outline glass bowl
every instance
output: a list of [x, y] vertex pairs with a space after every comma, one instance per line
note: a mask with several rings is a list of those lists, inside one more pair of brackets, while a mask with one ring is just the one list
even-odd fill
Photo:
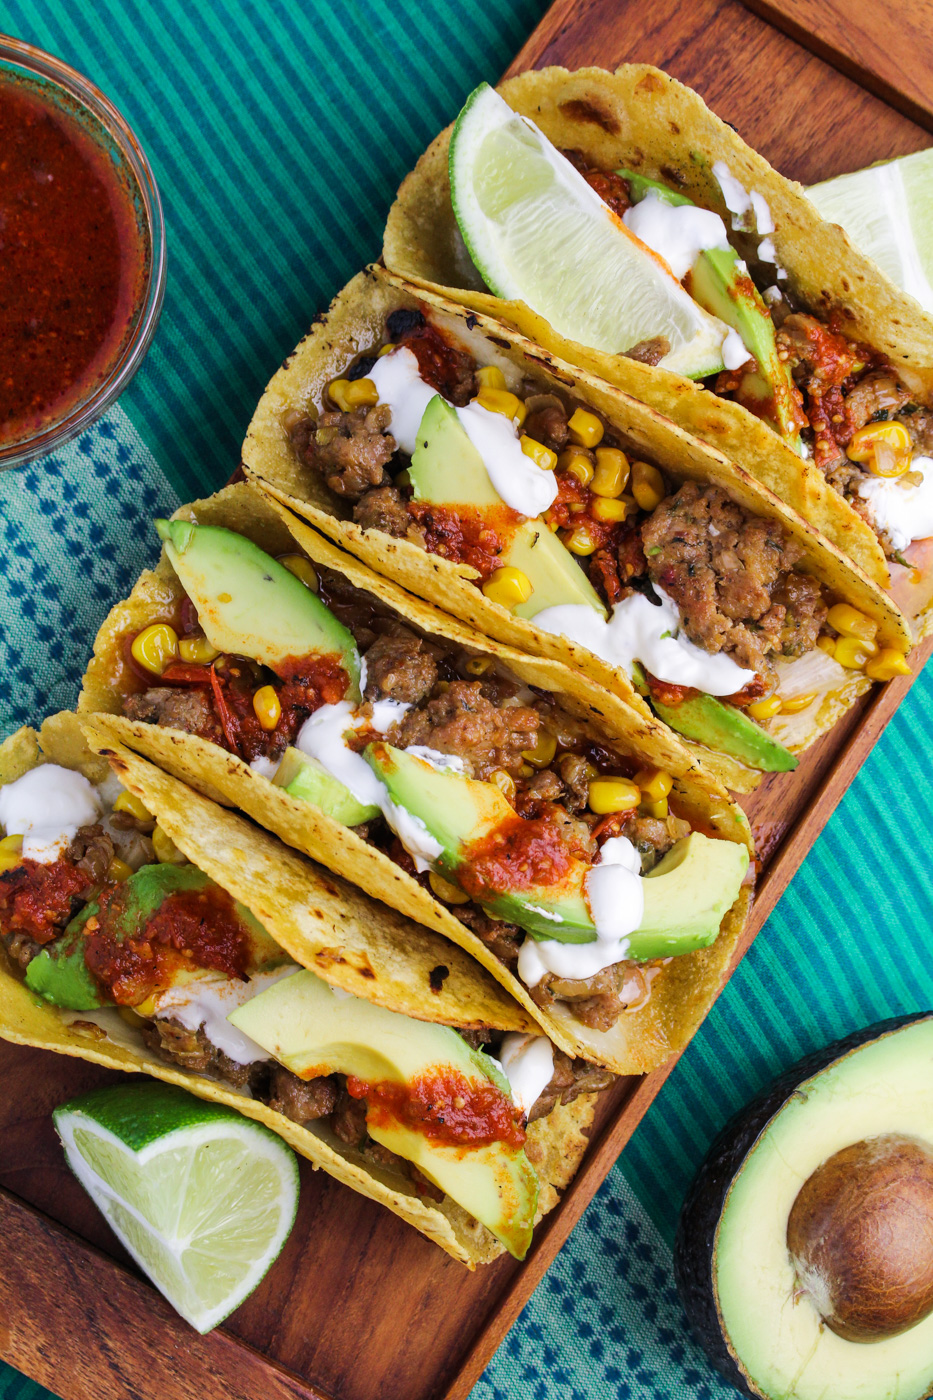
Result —
[[31, 45], [0, 34], [0, 82], [14, 81], [49, 107], [76, 121], [108, 158], [124, 191], [129, 195], [136, 220], [142, 269], [134, 310], [113, 361], [78, 402], [72, 402], [60, 416], [45, 423], [31, 435], [0, 442], [0, 472], [47, 454], [84, 430], [114, 402], [131, 381], [149, 349], [161, 312], [165, 282], [165, 240], [163, 216], [159, 194], [149, 162], [134, 132], [110, 100], [85, 77], [60, 60]]

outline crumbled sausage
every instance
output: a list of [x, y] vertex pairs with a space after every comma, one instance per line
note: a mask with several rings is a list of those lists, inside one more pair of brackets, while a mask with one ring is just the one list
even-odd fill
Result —
[[365, 698], [370, 701], [388, 699], [415, 705], [430, 695], [437, 679], [437, 665], [421, 639], [405, 628], [397, 627], [391, 632], [378, 637], [365, 653], [366, 669]]
[[532, 708], [509, 705], [497, 707], [484, 697], [480, 682], [454, 681], [440, 695], [430, 700], [424, 708], [410, 711], [400, 723], [396, 740], [399, 747], [425, 746], [440, 752], [462, 757], [469, 775], [484, 781], [498, 768], [517, 775], [523, 763], [522, 751], [535, 746], [539, 721], [538, 713]]
[[397, 488], [383, 484], [367, 491], [354, 506], [353, 520], [365, 530], [376, 529], [397, 538], [404, 537], [412, 522], [406, 504]]
[[126, 697], [123, 703], [123, 712], [130, 719], [180, 730], [223, 745], [223, 734], [210, 699], [204, 690], [173, 687], [155, 687], [144, 692]]

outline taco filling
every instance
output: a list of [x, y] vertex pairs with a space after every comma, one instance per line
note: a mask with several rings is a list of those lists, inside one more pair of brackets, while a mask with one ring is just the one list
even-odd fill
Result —
[[[472, 930], [544, 1007], [561, 1000], [584, 1025], [607, 1030], [624, 1010], [643, 1006], [662, 959], [710, 945], [739, 892], [748, 863], [746, 846], [697, 832], [677, 813], [670, 774], [644, 769], [594, 740], [584, 724], [561, 709], [552, 694], [526, 687], [497, 662], [414, 630], [375, 598], [330, 569], [316, 573], [304, 555], [275, 561], [247, 539], [223, 528], [159, 521], [168, 556], [186, 593], [174, 619], [156, 621], [125, 641], [141, 683], [123, 704], [128, 718], [196, 733], [227, 749], [300, 800], [306, 800], [383, 851]], [[197, 652], [198, 664], [174, 658]]]
[[[161, 1059], [249, 1094], [294, 1122], [315, 1127], [374, 1167], [402, 1175], [427, 1200], [457, 1199], [516, 1253], [527, 1249], [537, 1193], [535, 1171], [524, 1153], [525, 1125], [613, 1081], [613, 1074], [560, 1053], [544, 1036], [450, 1027], [421, 1022], [332, 988], [288, 957], [248, 910], [181, 855], [137, 798], [111, 779], [96, 787], [80, 773], [48, 762], [0, 789], [0, 822], [6, 832], [0, 852], [0, 936], [11, 961], [33, 993], [81, 1020], [117, 1012]], [[509, 1214], [496, 1204], [505, 1179]], [[473, 1165], [460, 1173], [452, 1167], [464, 1159]]]
[[[717, 373], [707, 364], [673, 365], [670, 342], [662, 335], [648, 335], [633, 346], [587, 341], [595, 347], [652, 365], [676, 368], [764, 420], [796, 453], [813, 459], [828, 481], [870, 525], [888, 557], [896, 560], [912, 541], [933, 535], [933, 416], [929, 403], [884, 354], [845, 335], [842, 314], [835, 310], [820, 316], [795, 293], [774, 249], [774, 221], [764, 195], [745, 189], [724, 160], [714, 161], [711, 171], [728, 212], [729, 228], [717, 211], [699, 206], [681, 188], [691, 173], [664, 166], [664, 179], [652, 179], [631, 169], [600, 169], [577, 150], [558, 150], [531, 120], [513, 112], [494, 90], [483, 84], [463, 108], [450, 145], [453, 177], [471, 142], [467, 129], [483, 121], [495, 131], [523, 133], [526, 171], [547, 165], [554, 187], [551, 198], [578, 202], [581, 229], [594, 218], [593, 194], [605, 205], [604, 214], [635, 246], [629, 262], [630, 300], [642, 302], [640, 283], [664, 273], [721, 327]], [[481, 247], [480, 224], [495, 244], [497, 213], [454, 198], [454, 212], [469, 249]], [[529, 296], [524, 284], [500, 285], [501, 279], [521, 275], [504, 260], [479, 269], [498, 296]], [[545, 316], [561, 331], [559, 308], [532, 303]], [[510, 217], [518, 220], [523, 196], [516, 194]], [[568, 256], [579, 256], [572, 239], [567, 242]], [[531, 200], [541, 197], [537, 185], [531, 182]]]
[[803, 548], [778, 521], [756, 515], [715, 485], [673, 480], [650, 461], [634, 459], [604, 416], [566, 394], [542, 393], [531, 379], [508, 390], [502, 369], [478, 361], [416, 309], [398, 309], [387, 316], [383, 342], [356, 359], [330, 387], [324, 413], [292, 412], [285, 423], [299, 460], [348, 504], [362, 529], [377, 529], [476, 571], [475, 586], [489, 599], [546, 631], [564, 635], [622, 670], [670, 728], [761, 771], [786, 771], [797, 761], [758, 721], [805, 710], [846, 677], [827, 657], [879, 679], [905, 664], [895, 648], [878, 648], [876, 621], [835, 600], [803, 563]]

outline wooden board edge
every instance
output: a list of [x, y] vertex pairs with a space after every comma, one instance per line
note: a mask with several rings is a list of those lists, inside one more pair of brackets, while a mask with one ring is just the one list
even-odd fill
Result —
[[221, 1328], [202, 1336], [195, 1332], [152, 1287], [107, 1255], [6, 1190], [0, 1189], [0, 1237], [3, 1241], [4, 1266], [0, 1273], [0, 1358], [57, 1395], [105, 1400], [137, 1400], [157, 1394], [161, 1400], [312, 1400], [333, 1400]]
[[785, 11], [780, 3], [773, 3], [769, 0], [740, 0], [745, 7], [850, 79], [929, 131], [933, 131], [933, 106], [921, 103], [821, 34], [814, 33]]

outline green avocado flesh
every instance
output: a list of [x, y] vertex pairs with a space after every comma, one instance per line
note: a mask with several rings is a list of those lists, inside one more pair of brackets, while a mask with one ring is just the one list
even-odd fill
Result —
[[[630, 937], [626, 957], [638, 960], [688, 953], [715, 941], [723, 917], [736, 898], [749, 861], [745, 846], [692, 833], [670, 851], [643, 882], [645, 908], [641, 926]], [[514, 811], [496, 786], [436, 770], [419, 758], [382, 743], [368, 746], [364, 756], [387, 787], [393, 802], [421, 820], [443, 851], [432, 863], [438, 874], [456, 883], [464, 865], [463, 849], [516, 817]], [[591, 943], [597, 936], [583, 891], [588, 864], [577, 860], [563, 884], [527, 889], [483, 902], [483, 908], [521, 927], [534, 938], [572, 943]]]
[[845, 1147], [882, 1135], [899, 1134], [933, 1144], [933, 1024], [925, 1018], [878, 1035], [797, 1084], [755, 1140], [729, 1188], [715, 1235], [713, 1281], [723, 1335], [753, 1394], [790, 1400], [919, 1400], [933, 1389], [933, 1314], [901, 1334], [871, 1343], [850, 1342], [825, 1326], [808, 1292], [801, 1294], [786, 1243], [788, 1217], [801, 1186], [823, 1162]]
[[[229, 1020], [291, 1071], [306, 1078], [338, 1072], [371, 1083], [411, 1083], [420, 1075], [455, 1072], [477, 1085], [489, 1080], [508, 1097], [510, 1086], [491, 1059], [470, 1047], [452, 1028], [411, 1018], [352, 996], [339, 995], [313, 973], [304, 970], [281, 981], [230, 1014]], [[524, 1151], [500, 1142], [478, 1147], [444, 1144], [379, 1114], [376, 1122], [370, 1109], [367, 1126], [373, 1139], [410, 1161], [453, 1200], [486, 1226], [516, 1258], [523, 1258], [530, 1243], [538, 1192], [538, 1178]]]
[[[86, 968], [84, 928], [89, 918], [100, 913], [99, 903], [95, 900], [73, 918], [59, 939], [43, 948], [28, 964], [25, 980], [30, 989], [49, 1002], [70, 1010], [90, 1010], [112, 1002]], [[111, 923], [108, 932], [120, 941], [142, 934], [148, 921], [170, 895], [185, 891], [199, 891], [212, 885], [210, 878], [193, 865], [158, 864], [143, 867], [124, 882], [119, 903], [110, 905]], [[248, 927], [252, 948], [253, 966], [281, 957], [281, 950], [247, 909], [236, 903], [236, 914]]]
[[763, 772], [792, 772], [798, 765], [798, 759], [787, 749], [752, 720], [738, 707], [726, 704], [709, 695], [698, 694], [675, 706], [663, 705], [652, 696], [651, 705], [658, 717], [673, 730], [687, 738], [703, 744], [716, 751], [731, 755], [750, 767]]
[[353, 827], [377, 817], [380, 809], [376, 806], [362, 804], [354, 797], [347, 787], [331, 774], [315, 759], [290, 746], [285, 752], [273, 781], [296, 799], [310, 802], [342, 825]]
[[[743, 373], [736, 395], [738, 401], [766, 420], [797, 452], [800, 448], [793, 383], [789, 366], [778, 358], [773, 320], [763, 299], [733, 249], [713, 248], [700, 253], [686, 280], [686, 288], [699, 305], [738, 332], [756, 363], [755, 368]], [[615, 172], [627, 180], [632, 200], [638, 204], [650, 191], [672, 206], [690, 205], [694, 201], [663, 184], [623, 168]]]
[[[481, 456], [461, 424], [454, 408], [438, 395], [429, 402], [419, 427], [417, 446], [408, 471], [416, 500], [449, 507], [466, 506], [487, 512], [504, 505], [492, 483]], [[502, 564], [517, 568], [526, 574], [533, 588], [528, 601], [513, 608], [515, 615], [529, 619], [549, 607], [564, 604], [586, 604], [605, 616], [605, 607], [582, 569], [555, 535], [539, 518], [523, 520], [501, 556]]]
[[352, 682], [346, 698], [359, 701], [360, 659], [352, 634], [334, 617], [320, 599], [286, 568], [245, 537], [219, 527], [197, 525], [181, 520], [156, 520], [156, 527], [171, 563], [194, 606], [209, 642], [221, 652], [248, 657], [277, 670], [288, 660], [337, 653]]

